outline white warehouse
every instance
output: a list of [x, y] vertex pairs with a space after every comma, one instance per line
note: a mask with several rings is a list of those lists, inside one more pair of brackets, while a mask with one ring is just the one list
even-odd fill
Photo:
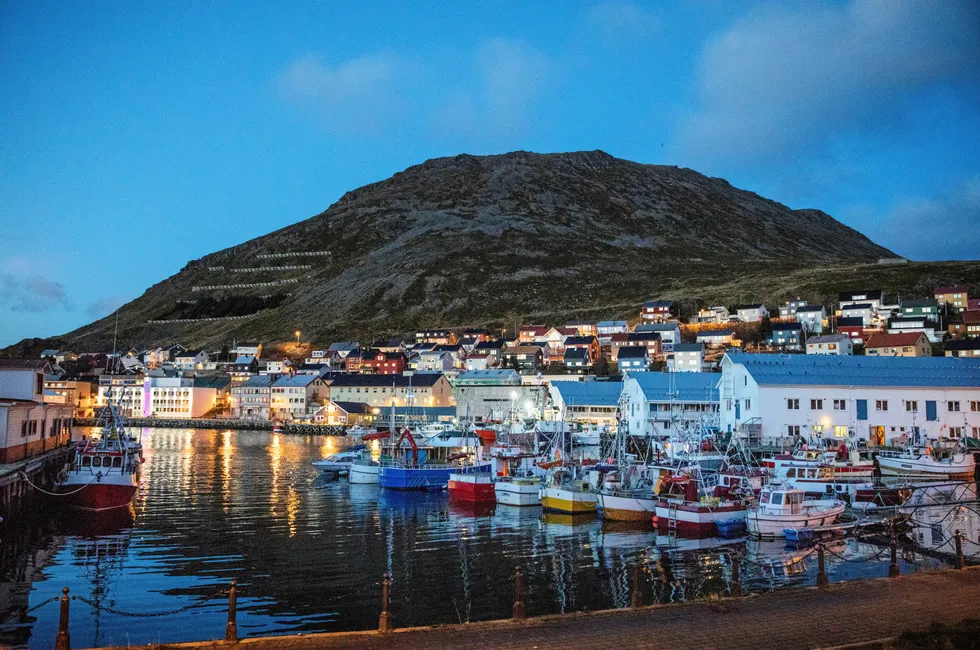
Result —
[[638, 436], [665, 435], [673, 428], [691, 424], [700, 421], [707, 426], [717, 425], [718, 411], [718, 374], [695, 372], [638, 372], [625, 374], [623, 383], [622, 420], [628, 424], [630, 434]]
[[741, 429], [763, 444], [789, 446], [797, 439], [832, 438], [877, 446], [890, 444], [904, 435], [913, 442], [917, 435], [932, 439], [945, 438], [980, 437], [980, 361], [939, 357], [880, 357], [813, 355], [774, 355], [732, 353], [723, 357], [720, 387], [722, 431]]

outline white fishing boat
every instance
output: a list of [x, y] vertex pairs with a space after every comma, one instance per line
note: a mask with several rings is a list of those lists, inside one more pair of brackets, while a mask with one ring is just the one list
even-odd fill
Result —
[[804, 491], [779, 484], [770, 484], [761, 492], [759, 502], [748, 508], [746, 515], [747, 531], [752, 535], [770, 537], [785, 537], [784, 529], [795, 528], [795, 529], [833, 524], [844, 511], [846, 506], [845, 502], [835, 499], [826, 499], [806, 500]]
[[350, 448], [338, 453], [332, 454], [319, 461], [313, 461], [312, 465], [322, 472], [331, 472], [339, 474], [347, 474], [354, 463], [366, 453], [366, 446], [362, 444]]
[[976, 469], [974, 456], [958, 447], [936, 446], [929, 447], [908, 447], [903, 450], [887, 450], [878, 452], [876, 459], [883, 476], [902, 476], [912, 478], [941, 479], [973, 479]]
[[658, 497], [655, 491], [655, 483], [659, 474], [659, 469], [640, 464], [634, 464], [619, 472], [615, 472], [606, 477], [598, 494], [598, 504], [604, 519], [612, 521], [651, 521], [654, 514]]
[[378, 430], [373, 427], [367, 427], [357, 424], [355, 426], [347, 428], [344, 434], [351, 437], [360, 438], [367, 435], [377, 434]]
[[518, 506], [541, 506], [541, 480], [536, 477], [522, 477], [504, 476], [497, 477], [494, 488], [496, 502], [503, 505]]
[[365, 456], [360, 459], [355, 461], [350, 467], [348, 471], [348, 482], [352, 484], [379, 484], [379, 463], [370, 459], [370, 457]]

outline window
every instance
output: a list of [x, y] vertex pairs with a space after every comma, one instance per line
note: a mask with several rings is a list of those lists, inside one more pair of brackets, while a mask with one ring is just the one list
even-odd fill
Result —
[[800, 436], [800, 425], [787, 425], [787, 432], [789, 436]]
[[787, 399], [787, 409], [792, 410], [799, 410], [799, 399]]
[[962, 437], [963, 431], [963, 427], [949, 427], [949, 434], [950, 438], [958, 439]]
[[810, 399], [810, 410], [823, 410], [823, 399]]
[[888, 411], [888, 400], [876, 400], [876, 411], [883, 412]]
[[834, 410], [839, 411], [846, 410], [846, 400], [840, 399], [835, 399], [833, 402], [833, 406]]
[[22, 422], [21, 431], [21, 436], [23, 437], [27, 437], [28, 433], [28, 422], [29, 421], [25, 420]]
[[905, 403], [905, 407], [907, 412], [918, 412], [918, 402], [914, 401], [906, 400]]
[[751, 408], [751, 403], [750, 399], [745, 399], [745, 408], [746, 410], [750, 410]]
[[980, 412], [980, 401], [971, 401], [970, 404], [970, 408], [971, 412]]
[[813, 425], [811, 428], [814, 434], [820, 437], [822, 437], [823, 433], [823, 425]]
[[845, 425], [835, 425], [834, 428], [834, 436], [837, 438], [846, 438], [848, 435], [848, 427]]
[[960, 401], [948, 401], [948, 412], [960, 412]]

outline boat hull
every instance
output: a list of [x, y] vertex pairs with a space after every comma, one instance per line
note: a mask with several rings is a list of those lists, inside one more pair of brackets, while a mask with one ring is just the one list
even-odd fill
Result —
[[450, 477], [448, 488], [450, 498], [455, 501], [463, 503], [496, 503], [493, 479], [489, 474], [480, 474], [476, 473], [466, 474], [453, 473]]
[[602, 511], [602, 518], [612, 521], [632, 521], [649, 522], [655, 511], [657, 501], [656, 497], [624, 494], [612, 494], [599, 492], [598, 504]]
[[768, 514], [753, 510], [746, 514], [746, 523], [748, 531], [751, 535], [769, 537], [785, 537], [785, 529], [795, 529], [829, 525], [833, 524], [844, 511], [845, 505], [842, 503], [824, 508], [809, 508], [806, 512], [792, 515], [782, 514]]
[[352, 464], [348, 473], [348, 482], [354, 484], [379, 484], [379, 465], [366, 465]]
[[131, 504], [137, 490], [137, 485], [126, 483], [121, 484], [113, 483], [93, 483], [83, 487], [80, 485], [67, 483], [60, 486], [59, 490], [68, 495], [66, 499], [69, 506], [76, 509], [92, 511], [101, 511], [127, 507]]
[[541, 505], [540, 482], [536, 481], [500, 481], [494, 484], [494, 490], [496, 502], [501, 504], [521, 507], [526, 506], [537, 506]]
[[949, 462], [937, 461], [927, 456], [916, 458], [879, 456], [878, 461], [881, 474], [891, 476], [901, 476], [913, 478], [968, 479], [973, 478], [975, 473], [975, 460], [971, 454], [958, 454]]
[[430, 467], [422, 466], [415, 467], [383, 466], [379, 468], [378, 476], [381, 487], [389, 489], [402, 490], [440, 490], [448, 487], [451, 474], [458, 472], [488, 472], [490, 468], [489, 464], [477, 465], [463, 469], [450, 466], [434, 466]]
[[598, 501], [598, 494], [553, 487], [540, 489], [540, 503], [547, 511], [570, 514], [591, 513], [596, 512]]
[[708, 506], [700, 503], [688, 502], [672, 502], [662, 499], [657, 501], [655, 525], [658, 531], [666, 533], [671, 529], [670, 522], [672, 513], [676, 521], [676, 533], [678, 537], [693, 538], [705, 538], [717, 536], [718, 532], [717, 522], [721, 521], [745, 519], [746, 515], [746, 505], [737, 503], [728, 505]]

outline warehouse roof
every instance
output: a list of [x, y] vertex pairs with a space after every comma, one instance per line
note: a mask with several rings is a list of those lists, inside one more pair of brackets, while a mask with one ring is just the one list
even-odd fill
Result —
[[629, 378], [638, 382], [640, 388], [648, 401], [664, 402], [672, 400], [682, 402], [719, 402], [719, 394], [717, 384], [721, 375], [714, 373], [680, 372], [674, 373], [652, 372], [629, 373]]
[[573, 381], [552, 382], [552, 390], [558, 393], [565, 405], [616, 406], [622, 391], [622, 382], [600, 381], [577, 382]]

